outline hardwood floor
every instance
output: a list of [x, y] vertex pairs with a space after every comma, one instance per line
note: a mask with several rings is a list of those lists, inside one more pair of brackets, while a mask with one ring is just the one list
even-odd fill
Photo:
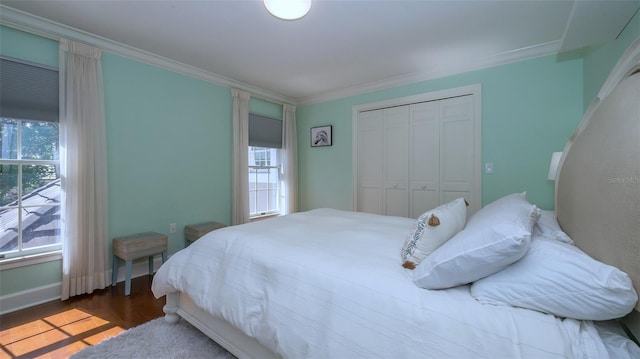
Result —
[[0, 359], [9, 358], [67, 358], [76, 352], [88, 346], [94, 345], [105, 339], [116, 335], [125, 330], [139, 325], [163, 315], [162, 308], [165, 302], [165, 298], [155, 299], [151, 291], [152, 275], [132, 279], [131, 296], [124, 297], [124, 282], [120, 282], [116, 286], [97, 291], [90, 295], [77, 296], [63, 302], [58, 300], [0, 316]]

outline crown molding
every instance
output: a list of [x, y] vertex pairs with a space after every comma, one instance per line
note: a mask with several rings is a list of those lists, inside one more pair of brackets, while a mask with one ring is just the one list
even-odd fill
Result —
[[558, 53], [560, 48], [560, 40], [549, 42], [501, 53], [494, 55], [461, 65], [444, 65], [430, 71], [416, 72], [387, 79], [327, 92], [323, 94], [311, 96], [304, 98], [298, 98], [298, 104], [301, 105], [324, 102], [371, 92], [434, 79], [503, 65], [516, 62]]
[[111, 53], [177, 73], [212, 83], [238, 88], [250, 92], [251, 96], [274, 102], [295, 104], [295, 99], [284, 96], [246, 83], [241, 82], [179, 62], [118, 42], [81, 30], [34, 15], [0, 4], [0, 24], [43, 37], [56, 40], [64, 38], [88, 44], [100, 48], [105, 51]]
[[430, 71], [417, 72], [331, 91], [320, 94], [302, 98], [292, 98], [185, 64], [118, 42], [40, 17], [0, 4], [0, 24], [40, 36], [56, 40], [64, 38], [89, 44], [100, 48], [108, 52], [157, 67], [212, 83], [238, 88], [248, 92], [254, 97], [278, 103], [289, 103], [293, 105], [300, 105], [318, 103], [362, 94], [473, 71], [558, 53], [560, 49], [560, 40], [549, 42], [502, 53], [460, 65], [445, 64]]

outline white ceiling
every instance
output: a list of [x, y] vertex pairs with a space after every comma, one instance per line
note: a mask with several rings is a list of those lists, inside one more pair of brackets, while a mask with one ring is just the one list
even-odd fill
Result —
[[[383, 0], [339, 1], [315, 0], [308, 15], [298, 21], [284, 21], [271, 16], [260, 1], [130, 0], [122, 1], [106, 0], [0, 0], [1, 4], [32, 14], [202, 70], [215, 75], [275, 93], [299, 103], [310, 102], [421, 80], [528, 57], [548, 54], [592, 44], [603, 39], [591, 35], [584, 39], [583, 31], [571, 30], [606, 27], [609, 34], [604, 40], [615, 38], [640, 6], [640, 1], [574, 1], [564, 0], [542, 1], [485, 1]], [[582, 3], [599, 5], [580, 7]]]

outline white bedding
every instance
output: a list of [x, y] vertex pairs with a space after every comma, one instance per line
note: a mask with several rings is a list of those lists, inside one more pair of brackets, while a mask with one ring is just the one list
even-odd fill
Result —
[[445, 290], [425, 290], [414, 285], [410, 271], [401, 266], [399, 252], [414, 220], [410, 219], [324, 209], [311, 211], [213, 231], [170, 258], [155, 275], [152, 289], [156, 298], [176, 291], [185, 292], [203, 309], [226, 320], [284, 358], [449, 358], [609, 358], [608, 354], [592, 322], [564, 319], [526, 309], [481, 304], [471, 297], [468, 285]]

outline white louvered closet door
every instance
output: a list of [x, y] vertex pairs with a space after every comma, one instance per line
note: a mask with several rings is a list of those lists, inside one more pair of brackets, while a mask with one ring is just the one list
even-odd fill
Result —
[[408, 188], [409, 176], [409, 106], [400, 106], [384, 109], [383, 112], [384, 127], [383, 136], [384, 137], [383, 146], [384, 199], [384, 214], [388, 215], [405, 217], [409, 217], [409, 192]]
[[475, 115], [473, 94], [361, 112], [357, 118], [357, 154], [356, 211], [415, 218], [431, 209], [460, 197], [466, 198], [470, 202], [469, 215], [480, 209], [480, 192], [478, 167], [473, 164], [480, 161], [479, 146]]
[[436, 207], [441, 203], [440, 186], [440, 146], [439, 135], [440, 131], [439, 114], [440, 104], [436, 101], [410, 105], [410, 190], [410, 217], [416, 218], [428, 210]]
[[480, 204], [474, 202], [475, 197], [472, 192], [474, 187], [474, 141], [473, 96], [463, 96], [439, 101], [440, 105], [440, 166], [441, 172], [440, 179], [441, 203], [446, 203], [458, 198], [462, 197], [471, 202], [472, 208], [480, 208]]
[[383, 110], [374, 110], [360, 113], [358, 118], [357, 127], [357, 137], [358, 135], [357, 148], [358, 157], [357, 164], [357, 211], [379, 214], [384, 214], [383, 203]]

